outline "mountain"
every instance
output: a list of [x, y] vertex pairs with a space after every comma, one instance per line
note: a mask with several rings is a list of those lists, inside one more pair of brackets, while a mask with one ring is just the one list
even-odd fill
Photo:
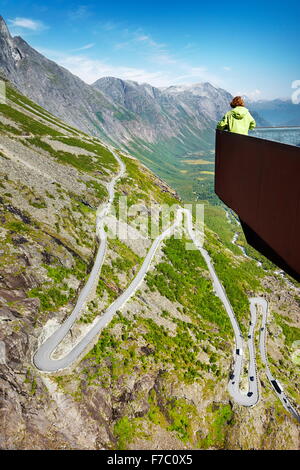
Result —
[[67, 122], [71, 125], [75, 126], [92, 135], [105, 133], [102, 124], [104, 116], [109, 126], [115, 112], [120, 111], [100, 93], [69, 72], [52, 61], [46, 58], [28, 45], [20, 36], [12, 38], [4, 20], [0, 16], [0, 69], [5, 76], [21, 91], [28, 97]]
[[300, 104], [295, 104], [290, 100], [284, 100], [276, 99], [268, 101], [263, 100], [255, 101], [251, 103], [251, 108], [255, 110], [262, 117], [269, 122], [271, 126], [300, 126]]
[[[142, 213], [147, 214], [164, 204], [171, 206], [181, 204], [176, 193], [136, 159], [65, 123], [27, 98], [7, 81], [7, 102], [0, 104], [0, 449], [137, 449], [298, 449], [298, 424], [277, 399], [259, 361], [258, 372], [261, 381], [260, 400], [256, 406], [249, 408], [237, 405], [229, 395], [227, 386], [232, 366], [234, 339], [228, 316], [214, 290], [205, 261], [198, 251], [186, 250], [186, 238], [170, 237], [164, 241], [153, 259], [150, 270], [133, 295], [78, 360], [67, 369], [51, 373], [43, 373], [34, 366], [32, 358], [38, 347], [70, 315], [91, 271], [99, 245], [96, 230], [97, 209], [108, 201], [108, 186], [119, 170], [116, 153], [125, 165], [125, 173], [117, 183], [113, 208], [118, 211], [120, 197], [127, 195], [129, 207], [139, 202], [139, 211], [132, 212], [127, 223], [134, 235]], [[263, 295], [271, 305], [266, 348], [272, 373], [279, 379], [293, 403], [299, 399], [296, 340], [299, 332], [299, 286], [274, 272], [274, 266], [246, 245], [240, 227], [233, 216], [219, 207], [207, 206], [205, 212], [205, 245], [232, 304], [242, 333], [247, 334], [250, 317], [248, 296]], [[54, 353], [55, 357], [66, 354], [103, 314], [107, 308], [132, 282], [145, 259], [152, 241], [149, 236], [144, 239], [110, 238], [101, 271], [86, 305], [70, 332]], [[246, 372], [242, 379], [242, 388], [247, 380]]]
[[232, 99], [232, 95], [221, 88], [217, 88], [207, 82], [186, 86], [171, 86], [163, 89], [165, 94], [173, 96], [190, 108], [194, 114], [198, 116], [205, 115], [209, 116], [214, 121], [219, 120], [228, 109], [229, 103]]
[[[0, 70], [21, 92], [59, 118], [90, 135], [98, 136], [108, 142], [132, 153], [171, 185], [176, 188], [182, 197], [191, 198], [200, 193], [200, 198], [213, 197], [211, 172], [214, 159], [214, 130], [216, 122], [227, 110], [231, 95], [223, 89], [215, 87], [208, 83], [185, 87], [170, 87], [163, 89], [110, 77], [102, 78], [91, 86], [81, 80], [62, 67], [44, 57], [20, 37], [12, 37], [2, 17], [0, 17]], [[207, 190], [203, 188], [203, 182], [207, 186]]]
[[171, 135], [171, 127], [174, 121], [182, 125], [183, 113], [186, 113], [187, 119], [198, 119], [198, 124], [199, 128], [204, 127], [220, 118], [228, 106], [228, 102], [232, 97], [229, 93], [222, 89], [216, 88], [209, 83], [197, 84], [187, 87], [180, 87], [156, 88], [148, 84], [139, 84], [133, 81], [117, 79], [113, 77], [105, 77], [96, 81], [93, 86], [102, 92], [105, 96], [109, 97], [112, 101], [141, 116], [151, 124], [157, 122], [158, 134], [154, 137], [159, 138], [163, 131], [165, 126], [170, 126], [169, 131], [169, 135]]
[[127, 110], [129, 116], [138, 115], [141, 122], [134, 139], [123, 144], [124, 148], [138, 157], [150, 168], [165, 179], [169, 184], [176, 188], [183, 197], [191, 194], [192, 183], [189, 174], [190, 167], [186, 164], [185, 159], [190, 160], [192, 155], [196, 155], [200, 152], [211, 160], [214, 143], [214, 133], [215, 121], [226, 111], [225, 102], [231, 97], [226, 91], [212, 87], [213, 92], [221, 98], [218, 112], [211, 106], [206, 109], [200, 98], [196, 98], [193, 103], [187, 96], [178, 96], [167, 89], [160, 89], [147, 84], [139, 84], [135, 82], [111, 77], [104, 77], [94, 83], [93, 87], [102, 92], [108, 99]]

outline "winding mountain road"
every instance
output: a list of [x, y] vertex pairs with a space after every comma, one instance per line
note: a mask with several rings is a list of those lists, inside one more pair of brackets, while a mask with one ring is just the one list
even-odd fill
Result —
[[[248, 336], [249, 362], [248, 377], [249, 387], [248, 394], [253, 393], [252, 397], [255, 397], [257, 402], [259, 398], [258, 384], [255, 355], [254, 334], [257, 318], [257, 311], [259, 306], [262, 311], [262, 317], [259, 340], [259, 348], [262, 361], [265, 367], [265, 373], [275, 393], [282, 403], [285, 409], [295, 417], [300, 423], [300, 416], [285, 394], [281, 384], [271, 373], [268, 362], [266, 348], [267, 321], [268, 313], [268, 303], [266, 299], [262, 297], [254, 297], [249, 299], [250, 303], [250, 308], [251, 318]], [[240, 380], [240, 376], [242, 365], [242, 356], [240, 360], [236, 357], [234, 372], [231, 377], [228, 387], [230, 393], [239, 404], [250, 406], [252, 406], [243, 402], [244, 395], [242, 395], [242, 401], [240, 396], [241, 394], [238, 389], [238, 384]], [[240, 247], [246, 258], [251, 259], [236, 242], [239, 234], [237, 232], [233, 238], [232, 243]], [[241, 344], [237, 337], [236, 338], [236, 344]]]
[[285, 409], [290, 413], [300, 422], [300, 415], [290, 402], [283, 389], [279, 381], [275, 379], [271, 372], [269, 367], [266, 349], [266, 329], [268, 310], [268, 305], [266, 300], [262, 298], [251, 298], [251, 310], [256, 310], [258, 304], [262, 309], [262, 324], [260, 333], [259, 346], [262, 361], [265, 367], [265, 372], [268, 379], [273, 388], [275, 393], [280, 400]]
[[292, 406], [269, 370], [265, 346], [265, 340], [268, 305], [266, 300], [262, 298], [256, 298], [250, 299], [251, 320], [248, 337], [249, 360], [248, 375], [248, 390], [247, 394], [240, 391], [240, 380], [243, 364], [243, 348], [244, 340], [233, 310], [225, 291], [216, 273], [211, 259], [206, 249], [204, 249], [201, 242], [197, 238], [190, 211], [182, 208], [178, 209], [174, 223], [154, 240], [135, 278], [127, 288], [107, 309], [95, 324], [73, 348], [70, 352], [60, 359], [51, 359], [52, 354], [68, 333], [80, 314], [98, 277], [105, 255], [107, 244], [107, 234], [104, 227], [104, 218], [109, 212], [114, 199], [114, 190], [116, 182], [122, 177], [125, 171], [125, 165], [117, 154], [111, 150], [120, 166], [120, 171], [107, 186], [109, 197], [107, 204], [97, 213], [96, 232], [100, 242], [94, 265], [87, 282], [80, 294], [73, 312], [57, 330], [38, 348], [33, 357], [33, 363], [40, 370], [46, 372], [54, 372], [68, 367], [83, 354], [94, 339], [111, 320], [115, 314], [135, 292], [144, 278], [159, 245], [182, 222], [182, 218], [186, 215], [186, 226], [189, 236], [201, 253], [207, 265], [212, 280], [215, 293], [221, 300], [230, 319], [235, 335], [234, 371], [231, 376], [228, 386], [229, 393], [238, 404], [245, 406], [254, 406], [259, 400], [258, 382], [256, 367], [254, 339], [257, 305], [261, 306], [263, 310], [262, 325], [260, 337], [260, 349], [263, 361], [266, 367], [266, 373], [277, 395], [287, 410], [300, 420], [298, 413]]

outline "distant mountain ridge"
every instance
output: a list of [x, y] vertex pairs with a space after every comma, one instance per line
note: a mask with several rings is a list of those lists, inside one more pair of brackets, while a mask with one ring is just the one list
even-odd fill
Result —
[[[190, 178], [183, 169], [180, 176], [178, 170], [184, 156], [202, 153], [209, 154], [213, 153], [216, 121], [220, 119], [228, 109], [232, 96], [225, 90], [215, 87], [209, 83], [204, 83], [187, 86], [160, 88], [112, 77], [105, 77], [98, 80], [92, 85], [87, 84], [64, 68], [40, 54], [20, 37], [12, 37], [3, 18], [0, 16], [0, 72], [28, 97], [67, 123], [87, 133], [101, 138], [107, 142], [128, 151], [136, 156], [153, 171], [177, 189], [184, 180], [190, 186]], [[259, 125], [267, 125], [265, 121], [254, 115]]]
[[270, 123], [271, 126], [300, 126], [300, 104], [295, 104], [290, 100], [275, 99], [270, 101], [261, 100], [257, 101], [251, 103], [251, 107], [263, 118]]

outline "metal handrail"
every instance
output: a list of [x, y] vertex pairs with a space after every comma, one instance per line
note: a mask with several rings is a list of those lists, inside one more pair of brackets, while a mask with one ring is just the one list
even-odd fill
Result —
[[294, 125], [296, 126], [257, 126], [253, 129], [250, 129], [254, 131], [254, 130], [259, 129], [290, 129], [288, 128], [294, 129], [294, 128], [298, 129], [299, 128], [300, 130], [300, 126]]

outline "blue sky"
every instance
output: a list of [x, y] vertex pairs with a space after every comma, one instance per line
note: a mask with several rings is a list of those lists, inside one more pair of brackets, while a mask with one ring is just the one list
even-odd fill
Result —
[[277, 97], [290, 97], [292, 93], [292, 82], [300, 79], [300, 54], [299, 50], [300, 34], [299, 22], [300, 4], [299, 0], [286, 2], [272, 1], [184, 1], [154, 0], [150, 2], [140, 1], [81, 1], [57, 0], [48, 1], [0, 0], [0, 13], [6, 21], [13, 35], [20, 35], [30, 44], [49, 58], [64, 66], [90, 84], [102, 76], [112, 76], [149, 83], [155, 86], [165, 86], [209, 81], [235, 94], [246, 94], [254, 99], [269, 99]]

